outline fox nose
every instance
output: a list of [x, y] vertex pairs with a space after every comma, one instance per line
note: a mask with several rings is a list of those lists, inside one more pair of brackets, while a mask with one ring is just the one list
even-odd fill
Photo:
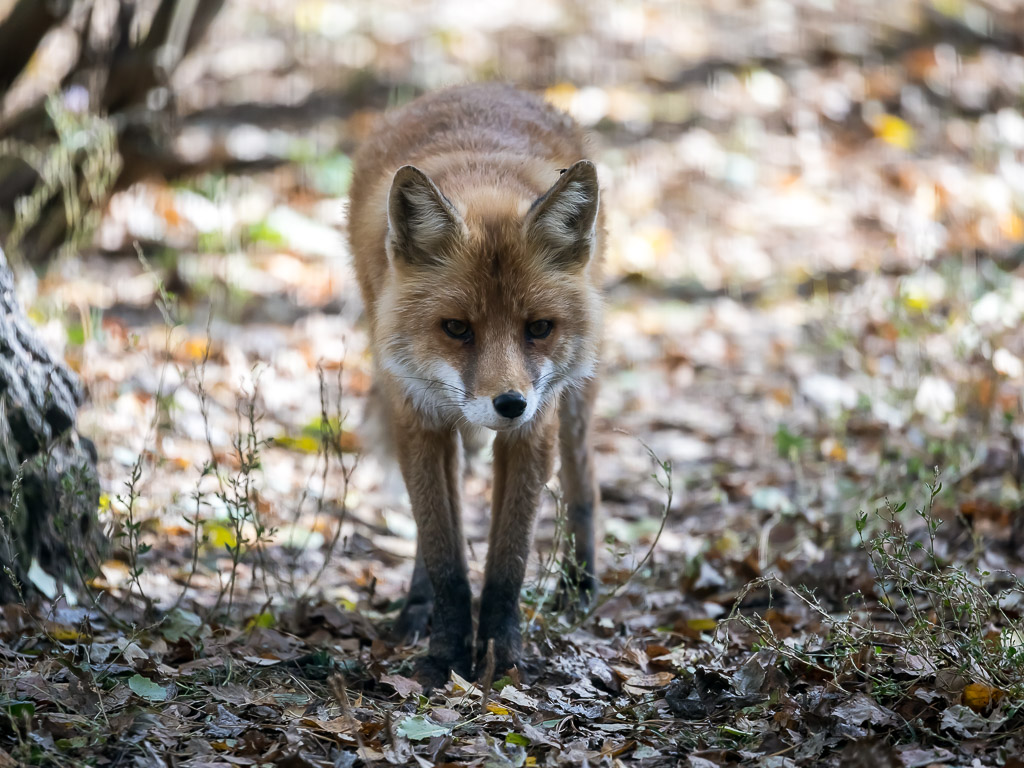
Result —
[[522, 414], [526, 408], [527, 404], [526, 398], [518, 392], [514, 391], [510, 391], [494, 397], [492, 401], [495, 409], [499, 415], [508, 418], [516, 418]]

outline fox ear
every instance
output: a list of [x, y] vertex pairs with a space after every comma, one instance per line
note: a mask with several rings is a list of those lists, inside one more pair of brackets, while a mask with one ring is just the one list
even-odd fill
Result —
[[527, 215], [524, 225], [527, 239], [536, 246], [547, 263], [558, 269], [573, 270], [583, 266], [590, 258], [596, 235], [596, 222], [599, 203], [599, 189], [595, 165], [588, 160], [581, 160], [562, 172], [560, 177], [548, 192], [535, 201]]
[[439, 261], [456, 240], [463, 227], [462, 219], [453, 205], [424, 173], [414, 166], [406, 165], [397, 170], [393, 179], [388, 201], [388, 223], [387, 252], [392, 260], [406, 262], [413, 265], [428, 265]]

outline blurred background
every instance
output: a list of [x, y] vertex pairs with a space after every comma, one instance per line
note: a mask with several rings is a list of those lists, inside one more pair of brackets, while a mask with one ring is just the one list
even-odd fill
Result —
[[[678, 0], [674, 2], [297, 0], [0, 0], [0, 241], [32, 321], [85, 383], [79, 430], [97, 445], [104, 519], [122, 526], [128, 497], [145, 551], [139, 576], [132, 556], [114, 551], [94, 585], [115, 590], [136, 580], [157, 603], [169, 601], [184, 583], [199, 604], [222, 594], [227, 572], [238, 573], [238, 595], [314, 588], [369, 610], [388, 610], [411, 572], [414, 527], [394, 474], [358, 436], [371, 368], [347, 247], [346, 206], [352, 155], [381, 112], [431, 89], [469, 81], [505, 80], [537, 92], [574, 116], [591, 132], [608, 223], [606, 340], [598, 441], [608, 579], [635, 562], [657, 533], [666, 492], [655, 483], [642, 441], [673, 468], [674, 488], [650, 583], [697, 601], [696, 615], [717, 614], [746, 579], [775, 567], [841, 591], [855, 576], [841, 564], [856, 542], [852, 521], [888, 496], [919, 500], [936, 466], [947, 486], [941, 509], [966, 515], [1005, 545], [986, 554], [1003, 565], [1020, 562], [1021, 414], [1024, 379], [1024, 12], [1018, 0]], [[486, 451], [474, 461], [467, 496], [473, 568], [483, 565], [489, 483]], [[543, 553], [555, 535], [548, 500], [538, 548]], [[260, 556], [230, 558], [231, 546]]]

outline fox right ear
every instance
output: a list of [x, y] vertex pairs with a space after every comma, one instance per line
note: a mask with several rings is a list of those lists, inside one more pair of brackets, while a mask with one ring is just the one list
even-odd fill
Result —
[[403, 261], [411, 265], [426, 265], [437, 263], [454, 244], [464, 227], [461, 217], [454, 206], [424, 173], [414, 166], [407, 165], [402, 167], [395, 173], [388, 199], [388, 223], [387, 246], [388, 256], [394, 261]]

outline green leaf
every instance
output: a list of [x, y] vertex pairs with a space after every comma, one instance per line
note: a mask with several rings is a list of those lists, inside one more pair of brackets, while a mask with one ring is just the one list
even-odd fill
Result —
[[411, 740], [424, 740], [439, 736], [446, 735], [451, 732], [449, 728], [437, 723], [422, 715], [417, 715], [404, 719], [397, 729], [398, 734], [406, 737]]
[[249, 227], [248, 232], [249, 239], [254, 243], [265, 243], [274, 246], [280, 246], [285, 244], [285, 238], [278, 232], [267, 224], [265, 220], [254, 223]]
[[492, 684], [492, 688], [495, 690], [500, 692], [503, 688], [512, 683], [512, 678], [506, 675], [496, 680]]
[[33, 702], [29, 701], [11, 701], [0, 704], [7, 711], [11, 718], [19, 720], [33, 717], [35, 713], [35, 706]]
[[788, 459], [803, 452], [807, 442], [805, 438], [790, 432], [788, 428], [784, 425], [780, 425], [777, 430], [775, 436], [775, 441], [778, 454], [781, 458]]
[[73, 323], [68, 326], [66, 331], [67, 341], [70, 346], [80, 346], [84, 345], [85, 339], [85, 333], [83, 325], [80, 323]]
[[531, 743], [529, 739], [523, 735], [511, 732], [506, 735], [506, 743], [524, 747], [528, 747]]
[[163, 686], [141, 675], [137, 674], [131, 677], [128, 682], [129, 688], [135, 693], [141, 697], [154, 702], [167, 700], [168, 690]]
[[195, 637], [202, 627], [202, 620], [197, 614], [177, 607], [169, 614], [160, 627], [160, 631], [166, 641], [173, 643], [178, 643], [183, 639]]
[[352, 174], [352, 163], [350, 158], [343, 154], [337, 154], [332, 157], [324, 158], [319, 158], [314, 162], [304, 164], [304, 170], [308, 175], [313, 187], [322, 194], [340, 197], [347, 193], [350, 185]]
[[68, 751], [74, 749], [81, 749], [89, 745], [88, 738], [83, 736], [74, 736], [76, 737], [59, 739], [55, 741], [55, 746], [62, 751]]
[[248, 619], [246, 623], [246, 629], [252, 629], [257, 627], [264, 628], [270, 628], [276, 625], [276, 617], [269, 611], [264, 611]]

